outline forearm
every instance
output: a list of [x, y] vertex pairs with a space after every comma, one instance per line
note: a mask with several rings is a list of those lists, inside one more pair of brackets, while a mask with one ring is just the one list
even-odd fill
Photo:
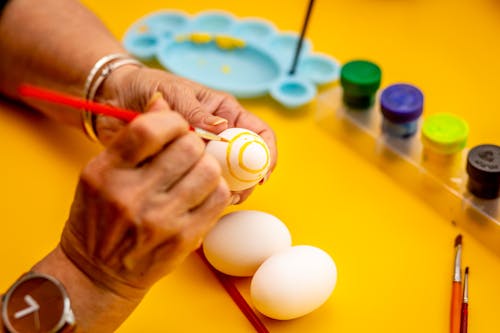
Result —
[[[20, 99], [15, 91], [20, 83], [30, 83], [54, 89], [78, 96], [82, 96], [86, 78], [94, 63], [103, 56], [112, 53], [125, 53], [124, 49], [97, 17], [76, 0], [10, 0], [0, 19], [0, 92], [14, 99]], [[80, 120], [79, 111], [31, 100], [23, 101], [38, 109], [50, 117], [67, 124], [80, 126]]]
[[68, 293], [71, 300], [72, 309], [75, 315], [77, 328], [78, 333], [88, 332], [97, 333], [112, 332], [116, 330], [120, 325], [130, 314], [139, 303], [141, 299], [126, 299], [96, 285], [84, 274], [71, 263], [59, 246], [48, 255], [41, 261], [33, 267], [32, 271], [48, 274], [59, 280], [64, 286]]

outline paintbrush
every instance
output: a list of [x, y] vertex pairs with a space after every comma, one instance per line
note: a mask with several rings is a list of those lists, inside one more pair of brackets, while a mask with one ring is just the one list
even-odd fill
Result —
[[455, 239], [455, 253], [454, 270], [452, 286], [451, 304], [450, 317], [450, 333], [460, 333], [460, 323], [461, 303], [462, 299], [461, 294], [462, 290], [461, 285], [461, 266], [462, 244], [462, 235], [459, 234]]
[[463, 295], [461, 311], [460, 333], [467, 333], [468, 329], [468, 283], [469, 267], [466, 267], [465, 270], [464, 274], [463, 289]]
[[302, 27], [300, 36], [297, 43], [293, 59], [293, 62], [290, 70], [289, 71], [289, 75], [294, 75], [296, 70], [301, 50], [302, 50], [303, 43], [307, 29], [311, 14], [314, 3], [314, 0], [309, 0], [307, 11], [304, 19]]
[[[22, 84], [18, 90], [20, 96], [38, 99], [57, 104], [61, 104], [75, 108], [83, 109], [95, 114], [99, 114], [113, 117], [124, 121], [128, 123], [141, 114], [141, 113], [126, 109], [119, 108], [86, 100], [51, 90], [27, 84]], [[190, 130], [195, 132], [200, 137], [207, 140], [220, 141], [228, 142], [228, 140], [215, 134], [200, 128], [197, 128], [190, 126]]]
[[235, 285], [231, 281], [229, 276], [218, 271], [209, 263], [205, 256], [201, 247], [196, 251], [202, 260], [212, 272], [238, 307], [255, 329], [259, 333], [269, 333], [268, 329], [264, 325], [248, 303], [246, 301], [241, 294]]

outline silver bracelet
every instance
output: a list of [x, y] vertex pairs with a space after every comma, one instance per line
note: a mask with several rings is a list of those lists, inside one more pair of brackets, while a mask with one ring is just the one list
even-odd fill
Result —
[[139, 66], [143, 65], [137, 60], [130, 58], [125, 59], [120, 59], [113, 62], [107, 64], [102, 70], [100, 74], [96, 79], [91, 87], [90, 87], [87, 98], [89, 100], [93, 100], [97, 91], [103, 82], [113, 71], [122, 66], [129, 64], [133, 64]]
[[[85, 100], [93, 101], [99, 88], [107, 77], [116, 69], [125, 65], [131, 64], [139, 66], [143, 64], [125, 54], [110, 54], [99, 59], [90, 71], [85, 84], [84, 95]], [[93, 141], [99, 141], [96, 132], [96, 115], [84, 109], [81, 114], [82, 124], [83, 129], [88, 138]]]
[[111, 54], [104, 56], [97, 61], [94, 65], [90, 71], [85, 83], [83, 97], [88, 100], [88, 94], [90, 90], [92, 83], [94, 80], [96, 75], [102, 68], [102, 67], [108, 63], [117, 59], [125, 58], [129, 58], [128, 54], [116, 53], [115, 54]]

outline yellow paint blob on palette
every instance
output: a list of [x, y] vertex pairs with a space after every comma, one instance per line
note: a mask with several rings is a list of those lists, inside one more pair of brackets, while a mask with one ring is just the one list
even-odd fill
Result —
[[219, 162], [221, 166], [223, 175], [229, 186], [232, 191], [240, 191], [251, 187], [257, 184], [260, 180], [264, 178], [270, 167], [270, 154], [269, 149], [263, 139], [257, 134], [247, 129], [235, 128], [230, 128], [218, 134], [229, 142], [211, 141], [207, 144], [206, 151], [215, 157]]

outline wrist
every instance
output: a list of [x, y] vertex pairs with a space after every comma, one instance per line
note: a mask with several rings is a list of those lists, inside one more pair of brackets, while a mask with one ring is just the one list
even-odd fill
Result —
[[[99, 90], [103, 89], [103, 85], [110, 75], [117, 71], [121, 68], [127, 66], [134, 66], [141, 67], [143, 66], [138, 60], [134, 59], [126, 54], [120, 53], [113, 53], [102, 57], [94, 64], [87, 77], [85, 82], [83, 96], [87, 101], [97, 101], [96, 96]], [[91, 141], [99, 141], [96, 129], [96, 125], [97, 115], [94, 114], [84, 109], [81, 114], [82, 127], [85, 133]], [[111, 98], [104, 98], [104, 102], [107, 104], [115, 104]]]
[[56, 248], [32, 268], [32, 271], [49, 275], [60, 281], [64, 286], [68, 294], [71, 301], [71, 306], [76, 319], [76, 325], [78, 328], [78, 332], [107, 332], [115, 330], [128, 316], [139, 303], [141, 298], [132, 299], [123, 297], [95, 283], [67, 258], [59, 245]]
[[136, 75], [136, 73], [141, 70], [141, 67], [136, 64], [131, 63], [119, 67], [114, 70], [110, 73], [102, 83], [96, 93], [94, 97], [94, 101], [105, 104], [117, 105], [122, 106], [123, 101], [121, 97], [121, 93], [128, 90], [128, 86], [126, 82], [128, 82], [130, 75]]

